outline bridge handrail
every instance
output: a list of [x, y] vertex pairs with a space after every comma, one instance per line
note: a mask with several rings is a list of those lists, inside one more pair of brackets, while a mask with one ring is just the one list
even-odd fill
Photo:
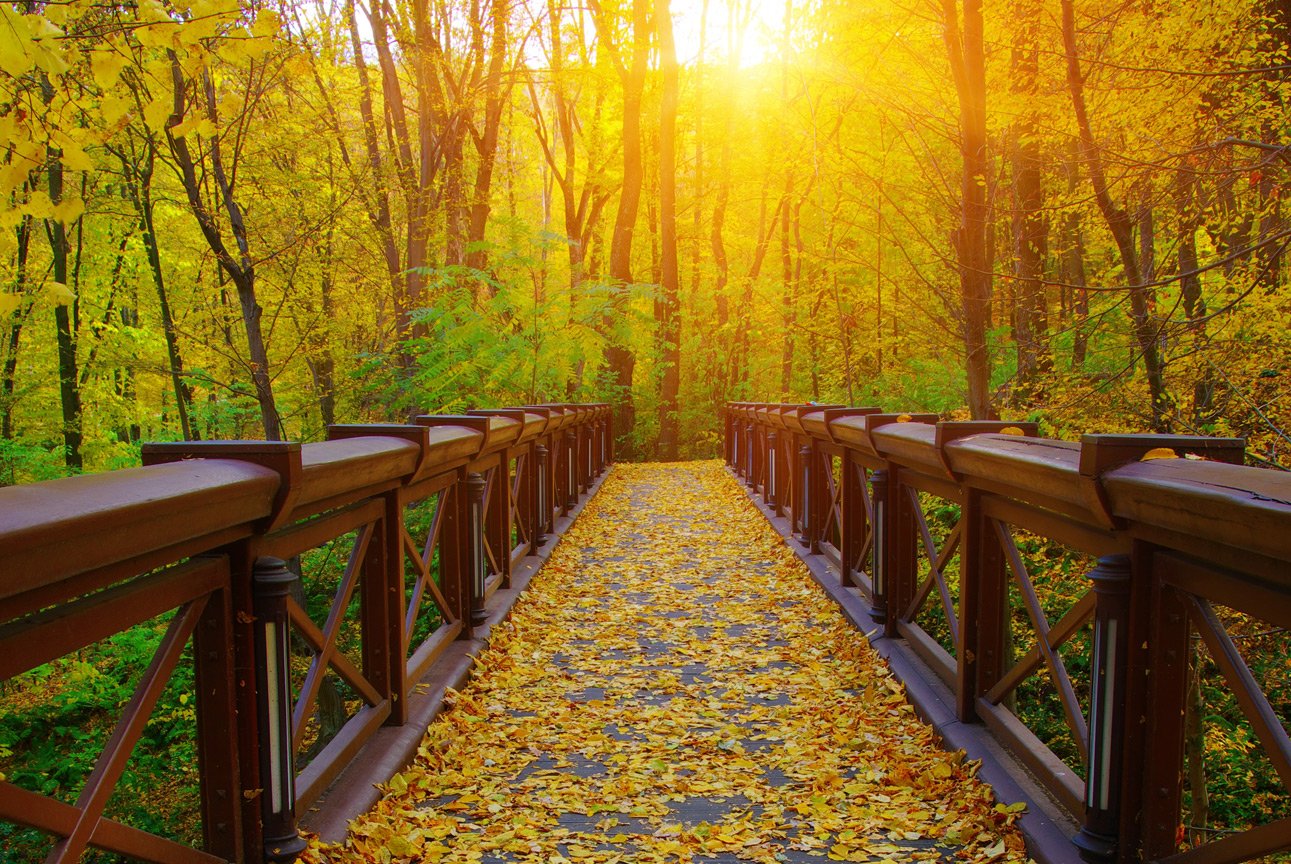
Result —
[[[335, 425], [321, 443], [210, 441], [144, 445], [145, 466], [0, 489], [0, 654], [6, 679], [173, 611], [172, 623], [85, 792], [74, 807], [0, 779], [0, 821], [34, 828], [54, 838], [54, 860], [74, 861], [90, 846], [153, 862], [291, 860], [302, 848], [296, 818], [356, 756], [379, 725], [401, 725], [419, 680], [453, 638], [465, 638], [490, 615], [489, 599], [526, 555], [535, 553], [613, 458], [608, 404], [527, 406], [451, 417], [423, 416], [413, 425]], [[190, 638], [197, 667], [197, 728], [204, 842], [202, 851], [106, 819], [102, 813], [123, 765]], [[326, 623], [313, 621], [287, 589], [302, 576], [287, 569], [282, 559], [346, 537], [354, 544]], [[335, 673], [354, 688], [364, 705], [302, 770], [297, 752], [321, 679]], [[351, 597], [362, 595], [361, 665], [337, 657], [336, 641]], [[293, 630], [312, 653], [309, 672], [293, 693], [287, 631]], [[412, 644], [418, 598], [433, 595], [440, 617], [427, 636]], [[427, 536], [412, 538], [404, 510], [433, 499], [436, 509]]]
[[[1206, 644], [1267, 754], [1291, 794], [1291, 739], [1210, 604], [1219, 604], [1280, 628], [1291, 625], [1291, 475], [1242, 465], [1245, 443], [1238, 439], [1150, 435], [1087, 435], [1078, 443], [1039, 438], [1034, 424], [940, 422], [933, 416], [825, 406], [730, 403], [725, 411], [726, 462], [778, 514], [785, 514], [798, 540], [836, 566], [844, 583], [862, 589], [887, 637], [903, 638], [951, 687], [960, 721], [981, 722], [1029, 767], [1082, 826], [1074, 841], [1087, 861], [1243, 862], [1291, 846], [1291, 821], [1282, 819], [1184, 850], [1179, 848], [1187, 660], [1193, 633]], [[1063, 699], [1073, 737], [1087, 751], [1088, 777], [1084, 783], [1003, 705], [1012, 689], [1036, 670], [1048, 667], [1058, 680], [1068, 675], [1056, 649], [1090, 620], [1094, 630], [1090, 677], [1079, 685], [1096, 693], [1087, 713], [1069, 683]], [[1087, 593], [1059, 622], [1047, 621], [1010, 533], [1016, 527], [1096, 558]], [[1017, 583], [1037, 634], [1035, 649], [1012, 665], [1006, 655], [1009, 581]], [[957, 504], [960, 519], [938, 547], [921, 507], [927, 495]], [[943, 605], [955, 650], [949, 652], [915, 622], [915, 610], [934, 597]], [[957, 586], [940, 572], [957, 553], [962, 567]], [[918, 557], [927, 552], [927, 577], [920, 577]]]

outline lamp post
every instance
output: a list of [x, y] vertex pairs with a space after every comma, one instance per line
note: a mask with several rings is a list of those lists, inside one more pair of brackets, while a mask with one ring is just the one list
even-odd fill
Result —
[[888, 507], [889, 478], [887, 470], [879, 469], [871, 473], [873, 512], [871, 529], [872, 535], [873, 563], [871, 574], [872, 600], [870, 613], [873, 620], [880, 623], [885, 623], [887, 618], [887, 563], [885, 557], [887, 547]]
[[809, 548], [812, 544], [811, 533], [810, 510], [811, 489], [810, 484], [811, 446], [803, 445], [798, 452], [801, 466], [801, 492], [800, 496], [801, 506], [801, 536], [800, 540], [801, 544]]
[[540, 546], [547, 540], [547, 530], [552, 512], [548, 490], [548, 465], [549, 451], [547, 447], [540, 443], [535, 446], [536, 468], [536, 517], [534, 535], [534, 546]]
[[256, 620], [254, 640], [257, 663], [256, 675], [261, 783], [263, 790], [261, 806], [265, 860], [273, 862], [293, 861], [308, 845], [297, 831], [295, 808], [295, 778], [291, 723], [292, 714], [288, 644], [288, 597], [291, 583], [298, 578], [279, 558], [264, 557], [256, 560], [252, 574], [253, 607]]
[[574, 430], [570, 428], [565, 435], [567, 455], [566, 461], [567, 469], [568, 492], [566, 505], [568, 509], [572, 509], [577, 503], [578, 496], [577, 475], [577, 436]]
[[771, 431], [768, 435], [768, 480], [765, 497], [767, 505], [772, 509], [776, 509], [777, 495], [776, 475], [777, 447], [778, 437], [776, 431]]
[[1102, 557], [1089, 575], [1095, 595], [1095, 612], [1089, 733], [1089, 751], [1084, 823], [1073, 840], [1083, 861], [1099, 864], [1116, 860], [1120, 827], [1119, 820], [1121, 789], [1122, 742], [1125, 722], [1124, 701], [1126, 686], [1126, 629], [1128, 621], [1131, 569], [1129, 556], [1119, 554]]
[[482, 624], [487, 618], [485, 599], [488, 564], [485, 543], [484, 508], [484, 496], [486, 484], [482, 475], [477, 472], [469, 472], [466, 482], [468, 495], [470, 541], [471, 556], [470, 563], [472, 578], [471, 622], [474, 627]]

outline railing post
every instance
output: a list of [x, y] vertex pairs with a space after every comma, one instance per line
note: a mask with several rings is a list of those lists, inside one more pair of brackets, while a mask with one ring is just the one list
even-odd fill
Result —
[[756, 489], [755, 463], [757, 450], [756, 439], [756, 429], [752, 422], [745, 424], [745, 482], [749, 489]]
[[292, 710], [288, 645], [288, 597], [291, 584], [297, 577], [288, 570], [281, 559], [265, 557], [256, 560], [252, 574], [256, 628], [255, 634], [261, 780], [263, 786], [260, 797], [263, 828], [264, 860], [272, 862], [292, 862], [308, 845], [297, 830], [295, 808], [295, 776], [291, 721]]
[[1091, 667], [1091, 688], [1089, 750], [1084, 823], [1073, 840], [1083, 860], [1092, 864], [1107, 864], [1116, 860], [1120, 830], [1120, 809], [1123, 751], [1121, 746], [1125, 728], [1126, 662], [1129, 652], [1127, 637], [1131, 570], [1128, 555], [1111, 555], [1099, 559], [1097, 566], [1088, 574], [1095, 596], [1094, 640]]
[[956, 685], [957, 715], [962, 722], [977, 720], [977, 698], [989, 691], [999, 680], [1013, 660], [1005, 654], [1009, 646], [1010, 626], [1009, 576], [1003, 552], [991, 520], [983, 512], [981, 491], [965, 487], [961, 509], [962, 536], [959, 611], [959, 638], [956, 647], [957, 681]]
[[868, 525], [864, 500], [863, 473], [855, 461], [850, 450], [844, 449], [840, 455], [841, 511], [839, 544], [841, 585], [852, 585], [852, 572], [859, 563], [860, 553], [864, 546], [864, 539]]
[[918, 569], [918, 536], [917, 517], [909, 490], [902, 481], [902, 469], [889, 463], [888, 474], [889, 493], [886, 517], [889, 525], [886, 535], [887, 547], [885, 551], [886, 571], [886, 586], [889, 608], [887, 635], [894, 637], [899, 635], [898, 623], [902, 620], [913, 600], [917, 589]]
[[[1180, 821], [1187, 704], [1191, 627], [1188, 605], [1184, 592], [1166, 582], [1161, 571], [1163, 566], [1158, 560], [1151, 565], [1148, 650], [1146, 677], [1150, 710], [1144, 712], [1147, 718], [1141, 764], [1137, 765], [1142, 780], [1126, 778], [1126, 782], [1140, 782], [1142, 787], [1141, 850], [1122, 850], [1126, 855], [1141, 854], [1143, 861], [1163, 858], [1177, 851], [1177, 831]], [[1131, 826], [1122, 823], [1122, 834]]]
[[496, 545], [495, 551], [502, 587], [509, 587], [510, 579], [512, 507], [510, 497], [513, 478], [510, 468], [510, 461], [505, 450], [499, 455], [499, 462], [492, 475], [492, 489], [484, 504], [485, 518], [484, 522], [485, 538], [493, 538]]
[[812, 518], [815, 504], [812, 500], [812, 448], [810, 444], [804, 444], [799, 450], [800, 502], [801, 508], [800, 529], [801, 527], [800, 543], [810, 551], [814, 552], [813, 543]]
[[467, 528], [470, 576], [470, 622], [473, 627], [480, 626], [487, 618], [485, 602], [488, 560], [485, 545], [485, 528], [484, 495], [486, 482], [479, 472], [470, 472], [466, 479], [467, 505], [469, 514]]
[[546, 542], [552, 511], [551, 502], [549, 476], [549, 449], [540, 441], [535, 447], [536, 477], [536, 498], [534, 532], [534, 543], [536, 547]]
[[195, 673], [197, 744], [201, 768], [200, 785], [204, 850], [227, 860], [245, 861], [241, 791], [238, 785], [240, 751], [237, 704], [239, 671], [237, 667], [233, 606], [230, 588], [224, 588], [210, 595], [193, 636], [193, 653]]
[[888, 576], [889, 566], [886, 556], [891, 545], [889, 540], [890, 522], [888, 517], [890, 504], [889, 497], [890, 493], [888, 470], [879, 469], [872, 472], [870, 476], [873, 513], [873, 519], [871, 527], [873, 564], [870, 575], [872, 589], [871, 608], [871, 618], [885, 627], [885, 635], [889, 635], [890, 622], [888, 598]]
[[404, 619], [403, 550], [401, 543], [403, 524], [403, 509], [399, 490], [394, 490], [383, 495], [384, 516], [374, 527], [374, 534], [368, 546], [360, 588], [361, 593], [362, 660], [365, 678], [374, 685], [381, 695], [389, 697], [391, 709], [386, 725], [402, 725], [406, 719], [406, 679]]

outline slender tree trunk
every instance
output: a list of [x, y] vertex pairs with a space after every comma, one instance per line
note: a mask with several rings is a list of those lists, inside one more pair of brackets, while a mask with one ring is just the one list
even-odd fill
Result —
[[[1080, 213], [1073, 209], [1063, 215], [1060, 229], [1061, 247], [1059, 255], [1060, 272], [1065, 291], [1070, 293], [1070, 306], [1073, 341], [1071, 364], [1074, 372], [1080, 372], [1086, 359], [1088, 343], [1088, 317], [1089, 313], [1088, 290], [1086, 286], [1085, 254]], [[1074, 195], [1078, 185], [1078, 151], [1074, 149], [1065, 167], [1068, 195]]]
[[139, 215], [146, 258], [158, 298], [163, 334], [166, 343], [170, 377], [182, 434], [185, 440], [197, 440], [198, 434], [190, 419], [192, 407], [192, 389], [185, 377], [183, 360], [178, 341], [178, 331], [175, 324], [161, 262], [159, 245], [154, 222], [154, 210], [151, 185], [156, 154], [154, 142], [150, 140], [146, 143], [147, 151], [143, 168], [126, 168], [135, 174], [134, 193], [132, 197]]
[[[248, 237], [243, 215], [224, 165], [218, 136], [210, 138], [208, 151], [209, 173], [215, 184], [214, 194], [225, 211], [237, 249], [237, 256], [226, 246], [221, 230], [204, 200], [202, 183], [185, 136], [171, 137], [171, 146], [191, 209], [205, 238], [221, 267], [237, 290], [243, 324], [248, 343], [249, 371], [260, 410], [263, 429], [267, 440], [281, 440], [282, 429], [272, 390], [267, 350], [261, 326], [261, 310], [255, 294], [255, 269], [249, 253]], [[177, 56], [171, 51], [170, 56], [174, 94], [173, 120], [179, 121], [186, 108], [186, 81]], [[205, 114], [212, 122], [218, 125], [214, 84], [209, 72], [204, 72], [202, 78]]]
[[[469, 218], [467, 262], [468, 266], [477, 270], [484, 270], [487, 265], [487, 252], [483, 247], [490, 209], [491, 188], [501, 125], [501, 114], [508, 94], [503, 87], [503, 74], [506, 57], [509, 4], [495, 0], [491, 3], [492, 31], [488, 74], [485, 81], [484, 131], [478, 143], [478, 162]], [[497, 291], [489, 285], [488, 290], [491, 296]]]
[[[1017, 355], [1017, 395], [1019, 403], [1028, 405], [1037, 402], [1036, 379], [1051, 369], [1048, 345], [1047, 305], [1043, 280], [1047, 248], [1048, 223], [1045, 215], [1041, 157], [1035, 140], [1037, 121], [1034, 112], [1027, 110], [1014, 127], [1012, 136], [1013, 198], [1012, 224], [1017, 295], [1014, 332]], [[1014, 93], [1029, 105], [1038, 95], [1038, 48], [1033, 21], [1027, 20], [1023, 9], [1015, 6], [1015, 17], [1026, 23], [1018, 25], [1012, 57]]]
[[633, 438], [635, 415], [632, 387], [635, 358], [630, 348], [615, 335], [616, 318], [626, 314], [626, 296], [633, 281], [631, 263], [633, 238], [640, 201], [643, 173], [641, 130], [641, 110], [650, 39], [649, 0], [633, 0], [633, 47], [630, 67], [623, 69], [624, 101], [622, 135], [623, 167], [623, 183], [611, 244], [609, 274], [614, 283], [611, 312], [604, 324], [609, 340], [605, 350], [606, 363], [616, 407], [613, 429], [621, 444], [617, 450], [630, 456], [636, 453]]
[[962, 160], [960, 227], [954, 232], [954, 247], [957, 259], [961, 292], [969, 408], [973, 419], [988, 419], [992, 414], [990, 387], [990, 361], [987, 333], [990, 322], [990, 306], [992, 262], [988, 253], [990, 221], [988, 194], [988, 146], [986, 122], [984, 37], [981, 0], [964, 0], [961, 26], [957, 0], [942, 0], [944, 32], [960, 108], [960, 145]]
[[[76, 299], [68, 303], [60, 303], [55, 308], [55, 313], [65, 465], [71, 472], [80, 472], [83, 468], [81, 449], [83, 439], [81, 398], [76, 349]], [[65, 223], [60, 219], [49, 221], [53, 276], [53, 280], [66, 286], [68, 282], [68, 248]], [[48, 187], [50, 199], [56, 206], [63, 199], [63, 170], [60, 151], [50, 148], [48, 168]]]
[[1134, 242], [1133, 226], [1129, 214], [1112, 200], [1105, 174], [1100, 151], [1095, 141], [1083, 93], [1083, 81], [1076, 44], [1073, 0], [1061, 0], [1063, 40], [1067, 63], [1067, 79], [1080, 136], [1082, 158], [1088, 168], [1096, 200], [1117, 245], [1129, 292], [1131, 321], [1139, 353], [1143, 359], [1149, 390], [1151, 421], [1154, 432], [1169, 432], [1169, 400], [1165, 385], [1164, 366], [1157, 342], [1159, 328], [1150, 320], [1151, 293], [1143, 277], [1138, 254]]
[[[25, 317], [21, 307], [14, 310], [9, 326], [9, 335], [3, 370], [3, 376], [0, 380], [0, 438], [10, 440], [14, 437], [13, 414], [16, 384], [16, 378], [23, 325]], [[16, 249], [14, 269], [14, 293], [21, 297], [26, 287], [31, 234], [33, 221], [29, 215], [23, 215], [15, 229]]]
[[780, 243], [783, 301], [782, 319], [783, 327], [783, 340], [781, 370], [781, 396], [784, 401], [789, 401], [791, 391], [797, 320], [798, 285], [794, 275], [790, 236], [792, 222], [791, 203], [794, 190], [794, 178], [791, 170], [786, 176], [780, 224]]
[[[1208, 339], [1205, 317], [1207, 309], [1202, 293], [1196, 238], [1200, 221], [1195, 199], [1195, 179], [1189, 167], [1181, 166], [1175, 173], [1175, 201], [1180, 227], [1177, 256], [1180, 279], [1181, 298], [1196, 356], [1205, 358]], [[1214, 382], [1209, 365], [1201, 364], [1193, 388], [1192, 425], [1197, 428], [1210, 421], [1214, 395]]]
[[677, 173], [676, 158], [676, 126], [679, 92], [679, 74], [669, 0], [656, 0], [655, 15], [659, 36], [662, 88], [659, 139], [661, 265], [660, 302], [656, 312], [662, 370], [659, 409], [659, 457], [667, 462], [677, 459], [679, 430], [678, 408], [681, 324], [676, 202]]

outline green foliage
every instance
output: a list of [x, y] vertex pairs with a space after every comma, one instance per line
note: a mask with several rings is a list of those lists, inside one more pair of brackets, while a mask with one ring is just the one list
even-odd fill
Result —
[[[169, 621], [160, 619], [128, 629], [90, 647], [6, 682], [0, 696], [0, 770], [13, 783], [69, 803], [74, 802], [146, 666], [150, 662]], [[105, 812], [108, 816], [144, 830], [192, 843], [200, 842], [195, 741], [195, 695], [191, 652], [187, 648], [147, 723]], [[50, 842], [36, 832], [0, 824], [0, 841], [9, 853], [5, 861], [42, 861]]]

